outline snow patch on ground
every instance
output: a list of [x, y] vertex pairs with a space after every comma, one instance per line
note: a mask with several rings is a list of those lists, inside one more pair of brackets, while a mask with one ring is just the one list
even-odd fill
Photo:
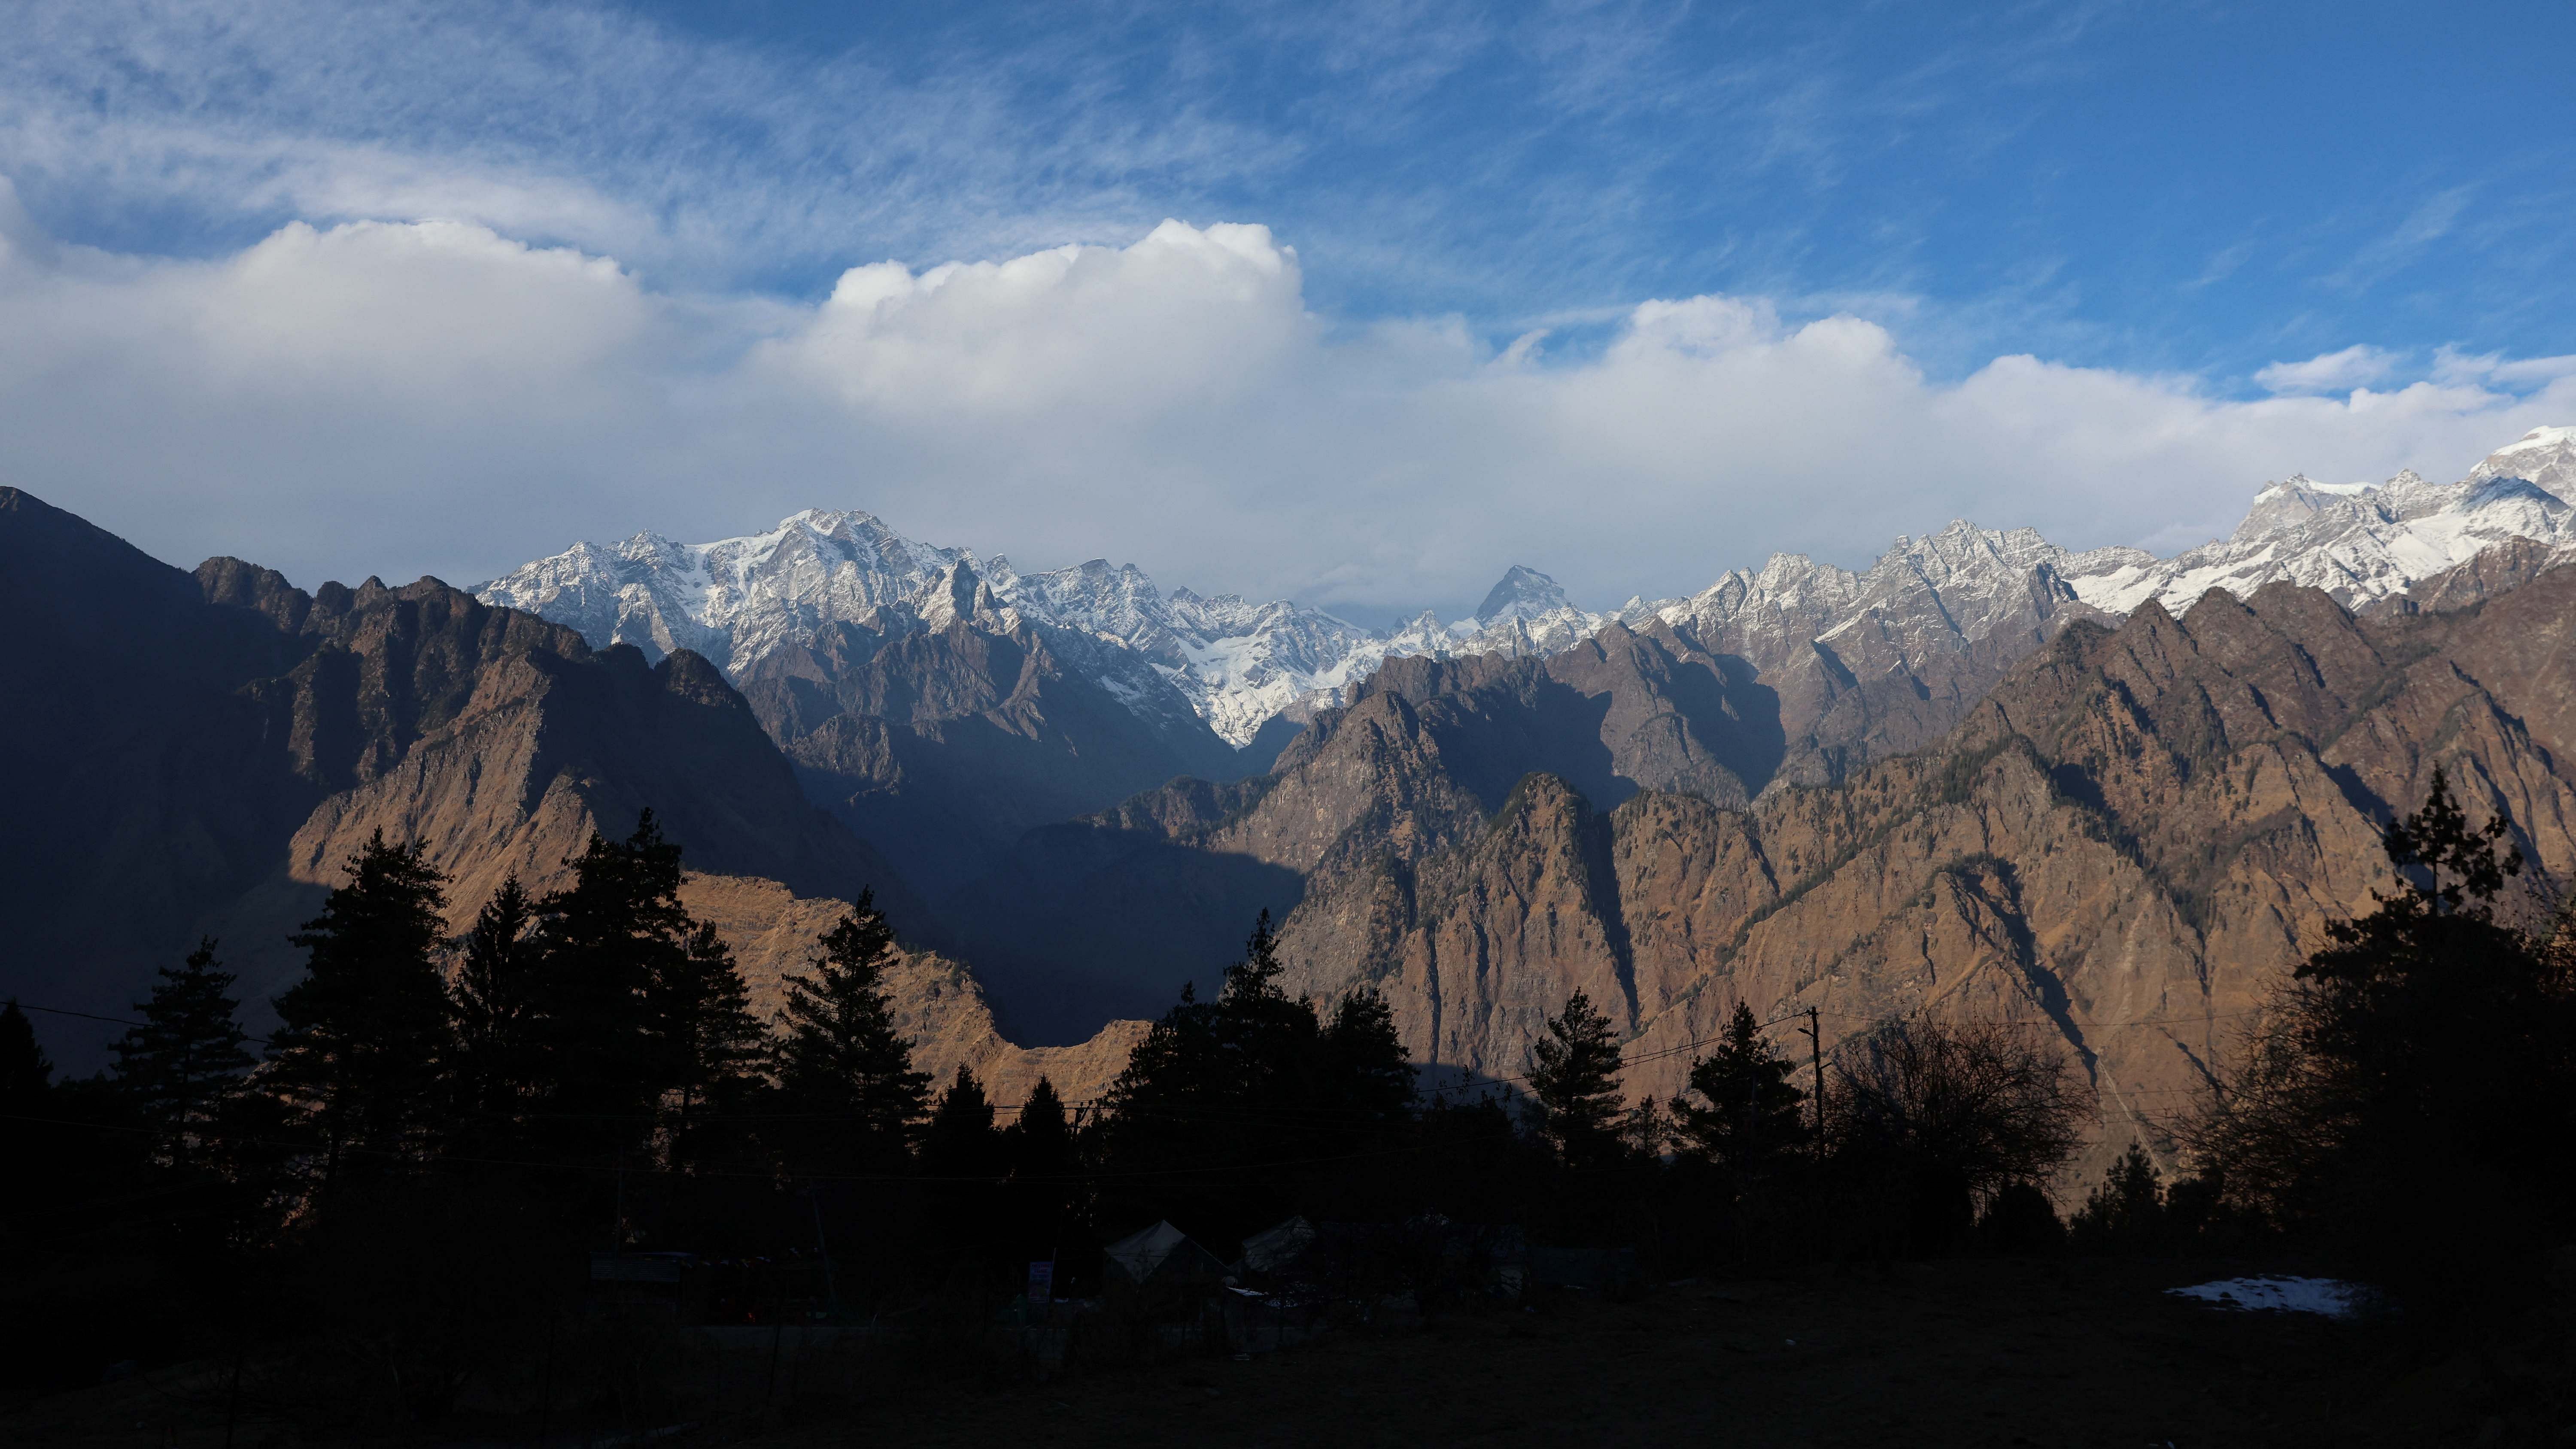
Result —
[[2375, 1293], [2364, 1286], [2327, 1278], [2267, 1275], [2224, 1280], [2167, 1290], [2172, 1295], [2202, 1300], [2214, 1307], [2237, 1310], [2311, 1313], [2333, 1318], [2355, 1317], [2373, 1301]]

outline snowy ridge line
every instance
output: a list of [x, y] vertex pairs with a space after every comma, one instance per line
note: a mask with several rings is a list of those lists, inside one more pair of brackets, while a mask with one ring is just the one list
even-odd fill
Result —
[[1631, 600], [1606, 614], [1579, 609], [1547, 574], [1514, 565], [1471, 617], [1444, 623], [1429, 610], [1393, 631], [1367, 628], [1305, 604], [1161, 590], [1138, 568], [1100, 560], [1023, 575], [1006, 558], [917, 543], [865, 511], [803, 510], [760, 534], [688, 545], [646, 531], [614, 544], [578, 543], [473, 590], [485, 602], [527, 610], [578, 629], [596, 646], [629, 642], [657, 655], [688, 647], [732, 673], [840, 622], [889, 634], [952, 627], [1041, 630], [1139, 716], [1158, 723], [1184, 705], [1221, 738], [1242, 747], [1278, 715], [1297, 719], [1348, 700], [1351, 689], [1393, 656], [1552, 656], [1615, 624], [1664, 623], [1706, 648], [1760, 654], [1865, 627], [1898, 632], [1938, 648], [1969, 648], [2038, 593], [2123, 616], [2152, 601], [2178, 616], [2213, 587], [2243, 596], [2277, 580], [2322, 588], [2350, 608], [2392, 595], [2513, 539], [2535, 540], [2576, 556], [2576, 427], [2540, 427], [2487, 457], [2456, 484], [2433, 484], [2408, 470], [2382, 484], [2321, 482], [2299, 475], [2263, 486], [2234, 534], [2165, 559], [2128, 546], [2070, 552], [2029, 529], [1981, 530], [1963, 520], [1922, 538], [1902, 537], [1865, 572], [1782, 553], [1685, 598]]

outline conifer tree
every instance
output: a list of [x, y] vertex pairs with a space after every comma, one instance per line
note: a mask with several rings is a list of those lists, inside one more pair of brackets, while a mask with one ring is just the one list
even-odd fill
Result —
[[711, 922], [697, 922], [683, 951], [647, 989], [647, 1031], [658, 1083], [664, 1092], [675, 1161], [703, 1161], [722, 1152], [721, 1139], [731, 1136], [715, 1118], [740, 1110], [757, 1084], [765, 1036], [749, 1009], [747, 986]]
[[0, 1161], [10, 1164], [9, 1171], [0, 1174], [0, 1223], [19, 1217], [32, 1206], [39, 1193], [58, 1189], [61, 1129], [52, 1125], [52, 1064], [39, 1045], [29, 1019], [13, 998], [0, 1007]]
[[1216, 1006], [1217, 1035], [1222, 1049], [1234, 1065], [1233, 1080], [1224, 1084], [1227, 1093], [1243, 1104], [1295, 1105], [1317, 1094], [1321, 1027], [1312, 1004], [1302, 998], [1289, 999], [1279, 981], [1286, 969], [1278, 954], [1278, 938], [1267, 909], [1259, 914], [1241, 962], [1227, 970]]
[[215, 939], [208, 937], [177, 968], [163, 967], [148, 1000], [133, 1007], [145, 1019], [115, 1043], [114, 1084], [141, 1124], [153, 1133], [153, 1155], [163, 1165], [183, 1170], [199, 1165], [205, 1135], [253, 1062], [235, 1016], [238, 1004], [229, 994], [235, 976], [218, 968]]
[[935, 1220], [953, 1243], [987, 1251], [992, 1250], [997, 1206], [1001, 1195], [1000, 1181], [1007, 1172], [1005, 1137], [995, 1126], [995, 1109], [978, 1080], [961, 1064], [948, 1088], [940, 1096], [921, 1135], [919, 1158]]
[[1706, 1159], [1740, 1185], [1773, 1170], [1805, 1141], [1806, 1131], [1800, 1105], [1807, 1095], [1791, 1083], [1795, 1065], [1761, 1037], [1759, 1025], [1749, 1006], [1739, 1002], [1715, 1051], [1692, 1065], [1688, 1087], [1700, 1100], [1676, 1096], [1671, 1107], [1676, 1129], [1685, 1151]]
[[961, 1063], [949, 1087], [940, 1095], [922, 1132], [920, 1155], [924, 1172], [935, 1177], [1000, 1177], [1002, 1140], [995, 1128], [995, 1108], [974, 1075]]
[[1375, 989], [1362, 989], [1345, 996], [1336, 1004], [1331, 1021], [1323, 1030], [1325, 1066], [1322, 1074], [1328, 1089], [1328, 1107], [1351, 1115], [1355, 1125], [1383, 1124], [1403, 1118], [1415, 1098], [1415, 1071], [1394, 1026], [1390, 1007]]
[[540, 958], [539, 943], [533, 938], [534, 906], [514, 872], [482, 908], [466, 936], [452, 992], [456, 1046], [454, 1081], [460, 1114], [476, 1134], [502, 1133], [517, 1121], [534, 1086], [537, 1045], [531, 1040]]
[[863, 891], [854, 909], [822, 936], [806, 973], [787, 976], [772, 1060], [782, 1139], [791, 1171], [814, 1173], [880, 1170], [901, 1160], [927, 1104], [929, 1077], [913, 1068], [910, 1045], [895, 1028], [883, 986], [883, 974], [894, 945], [892, 932], [868, 891]]
[[652, 1131], [664, 1085], [647, 999], [658, 984], [689, 976], [687, 957], [696, 926], [678, 899], [683, 875], [681, 848], [664, 837], [651, 810], [645, 809], [629, 838], [612, 842], [594, 832], [572, 866], [574, 882], [538, 903], [537, 948], [542, 962], [531, 978], [528, 1038], [536, 1054], [534, 1099], [558, 1151], [599, 1160], [623, 1160], [641, 1150]]
[[2161, 1247], [2165, 1224], [2165, 1193], [2159, 1170], [2144, 1149], [2134, 1142], [2094, 1188], [2067, 1228], [2077, 1247], [2094, 1252], [2139, 1252]]
[[2229, 1210], [2331, 1238], [2396, 1275], [2462, 1283], [2483, 1272], [2437, 1256], [2501, 1250], [2519, 1231], [2564, 1234], [2576, 1223], [2576, 1166], [2554, 1145], [2576, 1135], [2576, 918], [2562, 918], [2554, 935], [2538, 940], [2496, 919], [2495, 902], [2523, 865], [2503, 813], [2474, 828], [2438, 769], [2422, 806], [2384, 831], [2383, 848], [2399, 884], [2361, 918], [2329, 926], [2329, 944], [2302, 964], [2280, 991], [2190, 1142]]
[[30, 1021], [13, 998], [0, 1007], [0, 1112], [16, 1115], [40, 1115], [51, 1081], [53, 1066], [37, 1041]]
[[[1277, 1174], [1243, 1169], [1330, 1154], [1347, 1124], [1327, 1082], [1323, 1034], [1311, 1002], [1289, 998], [1279, 983], [1284, 971], [1267, 911], [1260, 914], [1239, 961], [1226, 969], [1215, 1001], [1200, 1001], [1193, 987], [1151, 1027], [1104, 1098], [1099, 1140], [1104, 1157], [1121, 1175], [1209, 1171], [1205, 1179], [1164, 1176], [1156, 1183], [1156, 1201], [1201, 1214], [1227, 1215], [1279, 1196], [1285, 1183]], [[1120, 1210], [1144, 1210], [1142, 1200], [1117, 1204]]]
[[426, 860], [424, 842], [386, 843], [380, 831], [346, 864], [346, 882], [330, 894], [321, 913], [290, 940], [308, 953], [308, 975], [275, 1001], [283, 1025], [272, 1042], [271, 1081], [290, 1096], [330, 1148], [326, 1178], [353, 1148], [372, 1157], [414, 1151], [438, 1106], [439, 1075], [450, 1053], [448, 1002], [438, 961], [443, 949], [444, 876]]
[[1003, 1157], [1009, 1176], [1005, 1201], [1011, 1228], [1021, 1250], [1032, 1255], [1053, 1251], [1078, 1225], [1082, 1195], [1079, 1180], [1082, 1167], [1080, 1148], [1061, 1097], [1048, 1078], [1041, 1076], [1010, 1126], [1004, 1130]]
[[1622, 1152], [1618, 1126], [1623, 1110], [1616, 1074], [1620, 1065], [1618, 1045], [1609, 1020], [1596, 1009], [1585, 992], [1577, 991], [1560, 1014], [1546, 1022], [1546, 1034], [1534, 1046], [1535, 1063], [1529, 1078], [1537, 1128], [1569, 1166], [1598, 1167], [1617, 1162]]

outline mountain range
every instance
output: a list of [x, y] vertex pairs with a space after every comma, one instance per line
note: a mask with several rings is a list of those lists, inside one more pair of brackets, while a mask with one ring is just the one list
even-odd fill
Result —
[[2301, 475], [2263, 486], [2235, 534], [2166, 559], [2126, 546], [2071, 552], [2026, 529], [1987, 533], [1961, 520], [1924, 539], [1902, 538], [1867, 571], [1855, 573], [1788, 553], [1728, 574], [1692, 597], [1630, 601], [1603, 614], [1579, 609], [1547, 574], [1515, 564], [1469, 617], [1444, 624], [1430, 612], [1395, 630], [1367, 629], [1305, 604], [1162, 591], [1137, 567], [1095, 561], [1022, 575], [1004, 558], [914, 542], [866, 512], [805, 510], [758, 535], [683, 545], [647, 531], [612, 545], [581, 543], [477, 587], [477, 597], [572, 625], [597, 647], [630, 642], [654, 657], [686, 647], [736, 676], [839, 625], [890, 638], [967, 620], [998, 634], [1026, 625], [1160, 733], [1189, 735], [1183, 707], [1220, 739], [1265, 763], [1264, 728], [1346, 700], [1352, 686], [1391, 657], [1551, 654], [1573, 646], [1606, 625], [1656, 619], [1761, 656], [1934, 612], [1951, 621], [1936, 645], [1965, 650], [2018, 621], [2031, 592], [2043, 614], [2069, 603], [2120, 616], [2151, 599], [2180, 614], [2214, 586], [2242, 596], [2278, 579], [2318, 587], [2352, 608], [2389, 597], [2509, 539], [2567, 543], [2576, 488], [2576, 428], [2541, 428], [2481, 461], [2457, 484], [2432, 484], [2408, 470], [2382, 484], [2323, 484]]
[[2576, 693], [2566, 621], [2576, 614], [2576, 429], [2537, 429], [2448, 484], [2267, 484], [2232, 537], [2165, 559], [1955, 523], [1853, 572], [1782, 554], [1689, 596], [1586, 612], [1539, 571], [1513, 567], [1469, 618], [1374, 631], [1296, 603], [1202, 596], [1100, 561], [1043, 573], [905, 539], [868, 514], [808, 512], [741, 540], [580, 545], [469, 591], [436, 582], [302, 589], [229, 558], [182, 573], [23, 493], [0, 491], [0, 666], [24, 686], [0, 702], [0, 749], [47, 766], [21, 790], [0, 903], [26, 925], [0, 966], [0, 991], [111, 1016], [200, 932], [216, 932], [258, 996], [293, 979], [284, 939], [367, 832], [418, 835], [455, 879], [460, 920], [510, 871], [542, 887], [592, 828], [621, 833], [648, 803], [689, 850], [692, 906], [720, 923], [762, 999], [841, 903], [872, 886], [907, 940], [896, 1005], [936, 1070], [971, 1064], [1008, 1100], [1040, 1070], [1088, 1096], [1185, 980], [1210, 985], [1260, 909], [1279, 915], [1295, 981], [1317, 996], [1380, 989], [1416, 1057], [1444, 1082], [1518, 1075], [1537, 1024], [1578, 987], [1606, 1006], [1632, 1047], [1631, 1090], [1672, 1091], [1697, 1044], [1738, 999], [1771, 1016], [1815, 1005], [1834, 1039], [1908, 1009], [2007, 1017], [2063, 1037], [2105, 1093], [2104, 1143], [2149, 1139], [2229, 1045], [2264, 988], [2386, 879], [2373, 831], [2446, 766], [2474, 808], [2509, 811], [2546, 887], [2576, 868]]

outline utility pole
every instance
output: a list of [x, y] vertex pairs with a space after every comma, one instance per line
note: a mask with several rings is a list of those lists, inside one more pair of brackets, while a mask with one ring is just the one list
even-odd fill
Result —
[[1816, 1112], [1816, 1153], [1821, 1160], [1825, 1150], [1825, 1086], [1821, 1063], [1821, 1041], [1819, 1009], [1811, 1005], [1806, 1012], [1808, 1024], [1804, 1031], [1810, 1037]]
[[818, 1183], [808, 1183], [807, 1192], [815, 1229], [818, 1258], [823, 1271], [827, 1293], [827, 1305], [836, 1315], [839, 1308], [836, 1282], [828, 1252], [820, 1210]]

